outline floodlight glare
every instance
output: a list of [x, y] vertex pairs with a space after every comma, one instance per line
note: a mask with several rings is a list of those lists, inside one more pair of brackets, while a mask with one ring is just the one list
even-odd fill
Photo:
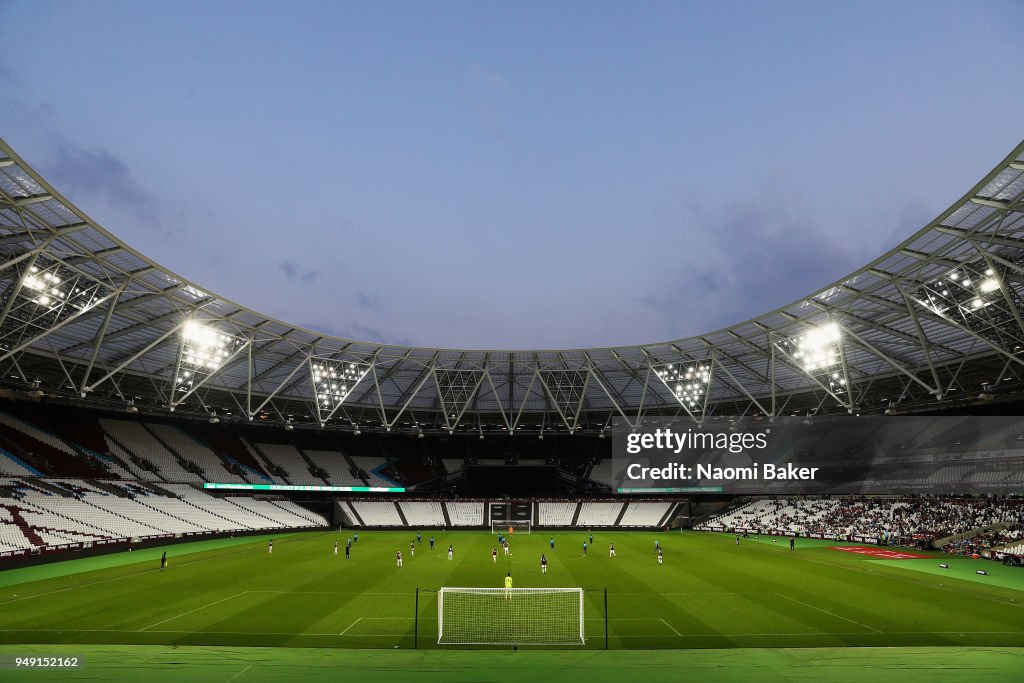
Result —
[[181, 332], [181, 356], [175, 382], [178, 392], [188, 392], [223, 366], [242, 343], [242, 341], [221, 332], [212, 326], [191, 318], [183, 324]]
[[839, 326], [835, 322], [830, 322], [811, 330], [794, 340], [794, 347], [793, 356], [807, 373], [822, 370], [827, 370], [840, 363], [840, 345], [841, 335]]
[[999, 289], [1000, 285], [997, 279], [993, 277], [990, 277], [982, 282], [979, 287], [980, 292], [985, 293], [989, 293]]

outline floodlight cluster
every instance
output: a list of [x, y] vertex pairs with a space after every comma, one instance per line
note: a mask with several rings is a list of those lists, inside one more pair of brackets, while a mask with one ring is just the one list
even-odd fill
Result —
[[180, 361], [175, 381], [175, 386], [179, 392], [190, 392], [211, 375], [216, 372], [227, 362], [243, 343], [240, 339], [223, 333], [214, 327], [194, 319], [190, 319], [183, 326], [181, 332], [181, 352]]
[[101, 288], [90, 282], [84, 289], [80, 284], [81, 277], [76, 274], [63, 276], [56, 265], [43, 268], [33, 265], [26, 271], [22, 281], [22, 295], [35, 305], [45, 309], [63, 309], [64, 305], [69, 305], [78, 310], [85, 310], [93, 304]]
[[839, 326], [835, 322], [830, 322], [809, 331], [803, 335], [793, 340], [793, 358], [800, 363], [803, 370], [808, 373], [813, 373], [827, 370], [839, 364], [841, 360], [840, 353], [841, 334]]
[[710, 382], [711, 370], [710, 364], [698, 363], [696, 364], [671, 364], [658, 370], [658, 375], [681, 403], [692, 409], [698, 408], [706, 393]]
[[[222, 333], [210, 326], [195, 320], [190, 320], [184, 324], [182, 332], [182, 365], [193, 370], [201, 370], [209, 374], [220, 368], [227, 360], [240, 342], [231, 336]], [[182, 373], [182, 377], [190, 377], [192, 373], [186, 370]]]
[[1001, 294], [1001, 280], [999, 274], [991, 267], [975, 270], [968, 264], [961, 268], [953, 270], [922, 289], [923, 297], [928, 306], [939, 313], [959, 313], [958, 317], [966, 317], [963, 313], [975, 313], [993, 304]]
[[24, 288], [30, 290], [30, 298], [37, 304], [41, 306], [50, 306], [54, 300], [62, 300], [66, 294], [60, 286], [64, 283], [56, 274], [48, 272], [40, 272], [38, 267], [32, 266], [22, 282]]
[[314, 387], [320, 407], [329, 409], [342, 402], [366, 373], [366, 369], [354, 363], [339, 363], [335, 365], [324, 363], [312, 365], [312, 372]]

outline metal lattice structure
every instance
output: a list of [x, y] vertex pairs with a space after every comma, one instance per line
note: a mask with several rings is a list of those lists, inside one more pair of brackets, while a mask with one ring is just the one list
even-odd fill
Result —
[[944, 399], [1012, 392], [1021, 389], [1024, 341], [1021, 301], [1024, 284], [1024, 142], [947, 211], [894, 249], [854, 273], [799, 301], [726, 329], [670, 342], [609, 348], [522, 351], [442, 349], [388, 345], [332, 337], [282, 322], [212, 294], [130, 248], [71, 204], [0, 140], [0, 367], [6, 387], [107, 406], [337, 428], [510, 432], [601, 430], [617, 415], [632, 423], [648, 413], [701, 422], [706, 416], [881, 411], [895, 405], [928, 409]]

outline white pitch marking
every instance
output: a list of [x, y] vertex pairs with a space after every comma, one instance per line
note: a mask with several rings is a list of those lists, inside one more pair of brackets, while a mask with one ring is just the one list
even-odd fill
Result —
[[882, 633], [882, 631], [872, 627], [834, 613], [816, 606], [805, 603], [780, 593], [775, 594], [779, 596], [807, 607], [846, 621], [870, 630], [876, 633]]
[[239, 593], [188, 611], [178, 615], [168, 618], [156, 623], [137, 630], [140, 632], [144, 631], [167, 622], [193, 613], [235, 598], [245, 595], [248, 591], [244, 591]]
[[250, 664], [227, 680], [226, 683], [230, 683], [242, 674], [249, 670], [252, 666], [254, 665]]
[[660, 617], [660, 621], [663, 623], [670, 629], [678, 636], [682, 636], [682, 634], [674, 627], [670, 624], [664, 619]]
[[363, 618], [361, 617], [359, 618], [358, 618], [343, 631], [337, 635], [341, 636], [345, 635], [350, 629], [360, 622]]

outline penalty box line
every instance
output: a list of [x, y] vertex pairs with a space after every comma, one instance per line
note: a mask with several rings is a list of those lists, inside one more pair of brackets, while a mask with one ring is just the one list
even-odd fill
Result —
[[250, 591], [244, 591], [233, 595], [229, 596], [220, 600], [215, 601], [183, 613], [176, 615], [142, 628], [138, 629], [138, 632], [143, 632], [160, 625], [179, 618], [202, 610], [247, 594]]
[[803, 602], [780, 593], [776, 593], [776, 595], [783, 598], [812, 609], [843, 620], [853, 624], [877, 633], [883, 633], [881, 630], [853, 620], [843, 616], [813, 605]]

